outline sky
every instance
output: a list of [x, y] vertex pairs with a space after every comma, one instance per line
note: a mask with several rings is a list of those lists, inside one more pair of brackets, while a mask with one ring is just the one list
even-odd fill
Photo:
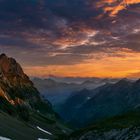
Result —
[[0, 52], [5, 53], [9, 56], [15, 58], [22, 66], [25, 72], [30, 76], [46, 77], [52, 75], [66, 77], [129, 77], [131, 78], [140, 77], [140, 0], [0, 0]]

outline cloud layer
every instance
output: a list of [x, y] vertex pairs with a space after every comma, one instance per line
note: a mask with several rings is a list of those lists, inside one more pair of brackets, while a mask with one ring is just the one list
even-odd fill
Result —
[[[50, 74], [65, 75], [75, 75], [79, 72], [68, 72], [68, 67], [75, 65], [77, 71], [80, 67], [85, 68], [87, 64], [89, 70], [80, 73], [91, 73], [87, 76], [99, 75], [100, 77], [100, 74], [89, 72], [91, 70], [97, 71], [96, 68], [91, 68], [91, 65], [95, 63], [95, 67], [99, 67], [103, 64], [105, 59], [107, 59], [111, 62], [113, 58], [117, 58], [122, 66], [122, 60], [129, 57], [129, 61], [137, 57], [140, 51], [140, 0], [126, 0], [122, 1], [114, 0], [49, 0], [4, 0], [0, 0], [0, 50], [11, 56], [15, 57], [22, 63], [29, 74], [36, 75], [31, 72], [33, 68], [42, 69], [44, 68], [44, 75], [47, 75], [47, 71], [55, 71]], [[120, 75], [122, 76], [130, 72], [125, 72]], [[109, 77], [112, 74], [111, 71]]]

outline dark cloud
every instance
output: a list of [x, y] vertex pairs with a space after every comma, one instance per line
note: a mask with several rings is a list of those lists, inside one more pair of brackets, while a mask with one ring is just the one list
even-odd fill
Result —
[[[38, 0], [0, 0], [0, 50], [7, 53], [11, 56], [15, 57], [25, 65], [56, 65], [76, 64], [91, 58], [99, 59], [99, 57], [110, 56], [125, 57], [117, 53], [118, 50], [122, 51], [123, 49], [127, 49], [131, 51], [140, 52], [140, 43], [139, 39], [140, 35], [140, 9], [138, 3], [129, 6], [125, 9], [118, 11], [117, 15], [112, 17], [111, 14], [114, 10], [108, 11], [104, 10], [111, 6], [118, 6], [117, 3], [110, 4], [101, 0], [100, 1], [94, 0]], [[97, 53], [103, 53], [103, 55], [99, 55], [97, 58]]]

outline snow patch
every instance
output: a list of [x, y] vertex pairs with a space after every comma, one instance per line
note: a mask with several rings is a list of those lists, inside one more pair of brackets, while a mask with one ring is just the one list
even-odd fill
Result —
[[66, 133], [66, 130], [62, 130], [63, 133]]
[[38, 138], [38, 140], [48, 140], [50, 139], [46, 139]]
[[92, 97], [87, 97], [87, 100], [90, 100], [91, 98]]
[[53, 134], [43, 129], [38, 126], [37, 125], [37, 129], [38, 129], [43, 132], [47, 134], [51, 135]]
[[0, 140], [11, 140], [11, 139], [4, 137], [0, 136]]

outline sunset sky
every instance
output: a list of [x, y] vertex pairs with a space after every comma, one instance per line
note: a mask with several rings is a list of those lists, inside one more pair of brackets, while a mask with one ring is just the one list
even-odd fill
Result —
[[23, 67], [26, 73], [31, 76], [47, 77], [48, 75], [78, 77], [140, 77], [140, 0], [0, 0], [0, 49], [1, 53], [5, 53], [10, 56], [15, 58]]

